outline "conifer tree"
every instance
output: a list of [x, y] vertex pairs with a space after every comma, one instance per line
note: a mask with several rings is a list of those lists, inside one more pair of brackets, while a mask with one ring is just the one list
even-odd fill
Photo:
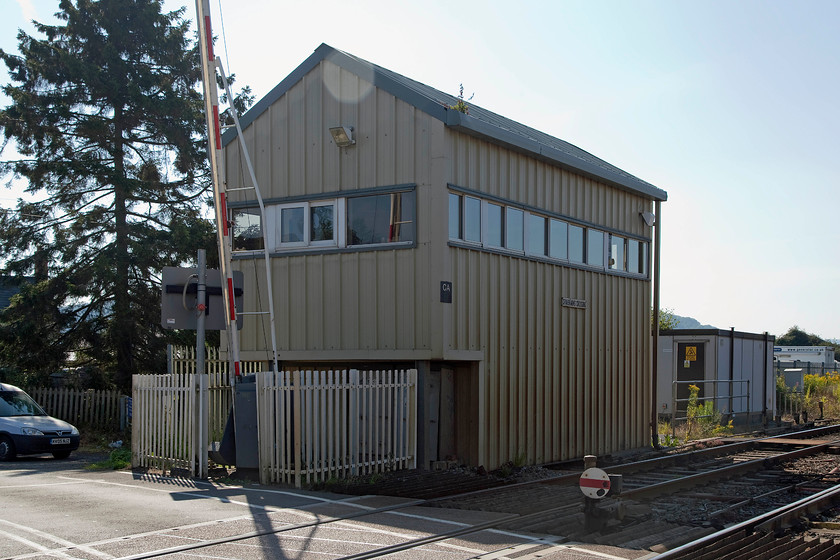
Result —
[[16, 211], [0, 215], [0, 250], [5, 274], [32, 279], [0, 318], [0, 359], [22, 368], [56, 367], [71, 350], [111, 374], [119, 387], [129, 388], [132, 373], [165, 372], [164, 347], [167, 334], [160, 327], [160, 269], [192, 261], [199, 246], [215, 254], [212, 224], [201, 216], [208, 192], [199, 59], [184, 9], [162, 13], [162, 0], [60, 0], [57, 25], [35, 24], [37, 37], [18, 32], [18, 53], [0, 52], [12, 80], [1, 89], [12, 102], [0, 111], [3, 148], [16, 147], [15, 157], [1, 158], [0, 175], [22, 181], [37, 202], [20, 202]]

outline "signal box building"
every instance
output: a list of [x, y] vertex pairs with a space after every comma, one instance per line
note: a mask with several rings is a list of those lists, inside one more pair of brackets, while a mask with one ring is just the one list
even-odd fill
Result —
[[[543, 463], [634, 448], [649, 444], [652, 401], [651, 271], [654, 203], [666, 200], [666, 192], [568, 143], [471, 104], [459, 112], [459, 99], [323, 44], [242, 118], [244, 136], [266, 207], [264, 221], [250, 192], [247, 165], [232, 131], [223, 137], [229, 216], [234, 228], [234, 267], [245, 272], [245, 309], [264, 307], [268, 296], [261, 256], [263, 228], [268, 233], [279, 356], [283, 370], [298, 367], [417, 368], [419, 373], [418, 464], [455, 457], [465, 463], [493, 468], [511, 459]], [[242, 360], [265, 360], [269, 329], [249, 315], [241, 332]]]

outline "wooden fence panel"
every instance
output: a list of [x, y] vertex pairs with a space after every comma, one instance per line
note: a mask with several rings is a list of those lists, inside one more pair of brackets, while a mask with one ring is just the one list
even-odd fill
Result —
[[31, 387], [23, 389], [50, 415], [66, 421], [78, 427], [97, 428], [117, 430], [122, 428], [121, 424], [124, 419], [125, 397], [115, 390], [78, 390], [67, 388], [54, 388]]
[[[261, 481], [300, 485], [327, 479], [416, 467], [417, 399], [417, 370], [390, 371], [324, 370], [257, 373], [257, 422]], [[196, 381], [193, 349], [181, 349], [170, 354], [171, 374], [134, 376], [134, 414], [132, 446], [133, 466], [194, 469], [198, 440], [220, 441], [232, 404], [232, 382], [225, 363], [209, 352], [207, 373], [209, 425], [206, 435], [196, 436]], [[259, 370], [260, 361], [244, 370]]]
[[197, 388], [198, 376], [194, 374], [175, 374], [171, 375], [133, 375], [132, 467], [148, 467], [169, 470], [176, 468], [186, 469], [195, 474], [196, 464], [195, 459], [199, 457], [200, 447], [196, 435], [198, 431]]
[[260, 476], [263, 483], [274, 482], [293, 483], [297, 486], [334, 477], [342, 477], [416, 467], [416, 416], [417, 370], [391, 372], [339, 371], [268, 372], [257, 375], [257, 400], [260, 449]]
[[[181, 373], [196, 373], [196, 351], [195, 347], [175, 346], [168, 346], [168, 372], [174, 374]], [[218, 375], [227, 376], [229, 371], [229, 365], [227, 360], [222, 359], [218, 348], [206, 347], [205, 352], [205, 373], [209, 375]], [[268, 370], [269, 361], [241, 361], [241, 370], [243, 374], [255, 373]]]

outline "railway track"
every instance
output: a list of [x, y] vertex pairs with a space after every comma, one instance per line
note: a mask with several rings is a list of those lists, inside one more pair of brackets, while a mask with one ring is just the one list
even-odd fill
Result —
[[[562, 514], [548, 514], [534, 522], [515, 521], [502, 526], [506, 529], [565, 536], [569, 540], [640, 549], [667, 549], [713, 533], [725, 525], [753, 516], [756, 512], [772, 510], [800, 497], [838, 484], [838, 435], [835, 426], [772, 438], [765, 438], [715, 447], [699, 451], [603, 468], [611, 474], [622, 474], [624, 489], [620, 497], [603, 499], [603, 508], [614, 512], [601, 529], [593, 532], [586, 524], [581, 508]], [[492, 490], [438, 502], [441, 506], [510, 511], [525, 515], [533, 509], [548, 509], [549, 504], [580, 502], [579, 490], [570, 484], [577, 475], [569, 475], [541, 483]]]
[[[827, 560], [840, 557], [840, 501], [840, 486], [836, 486], [730, 527], [656, 556], [655, 560], [748, 560], [808, 558], [814, 560]], [[813, 521], [814, 516], [827, 517], [830, 521]], [[793, 527], [800, 530], [788, 533]]]
[[[832, 426], [776, 437], [756, 439], [645, 460], [604, 466], [605, 471], [623, 478], [622, 494], [599, 501], [596, 529], [584, 513], [582, 494], [577, 486], [580, 473], [557, 473], [552, 477], [515, 484], [478, 489], [449, 496], [413, 501], [343, 516], [323, 517], [314, 522], [222, 538], [126, 557], [135, 560], [200, 551], [210, 554], [214, 546], [364, 518], [411, 507], [467, 509], [494, 513], [493, 520], [417, 538], [404, 538], [400, 542], [344, 557], [350, 560], [374, 558], [400, 553], [407, 557], [429, 545], [492, 529], [519, 535], [534, 535], [527, 556], [504, 549], [474, 558], [578, 558], [563, 555], [583, 546], [605, 546], [639, 553], [626, 558], [650, 558], [657, 552], [663, 560], [690, 558], [724, 558], [720, 549], [709, 548], [708, 556], [698, 556], [701, 547], [728, 546], [734, 550], [781, 545], [775, 535], [804, 515], [799, 507], [828, 509], [840, 495], [840, 426]], [[840, 541], [830, 536], [801, 538], [784, 551], [807, 550], [815, 539], [822, 550], [833, 551]], [[774, 519], [785, 515], [785, 522], [755, 519], [772, 514]], [[818, 506], [810, 502], [822, 498]], [[786, 558], [795, 556], [765, 556]]]

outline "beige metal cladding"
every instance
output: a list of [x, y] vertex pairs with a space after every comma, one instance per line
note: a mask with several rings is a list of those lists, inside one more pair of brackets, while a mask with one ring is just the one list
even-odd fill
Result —
[[448, 137], [447, 147], [451, 170], [450, 183], [516, 203], [551, 212], [589, 223], [596, 227], [612, 229], [639, 236], [650, 237], [651, 231], [640, 218], [639, 213], [652, 211], [651, 200], [608, 185], [603, 182], [511, 150], [499, 145], [453, 131]]
[[[443, 124], [399, 99], [372, 86], [370, 82], [328, 61], [322, 61], [243, 131], [263, 196], [269, 203], [296, 197], [306, 198], [326, 193], [351, 194], [357, 190], [400, 185], [414, 185], [417, 207], [416, 247], [283, 256], [271, 258], [278, 344], [282, 360], [347, 360], [354, 359], [427, 360], [431, 358], [431, 312], [426, 300], [433, 284], [428, 265], [430, 232], [429, 207], [433, 145], [442, 154]], [[268, 303], [261, 261], [234, 260], [234, 267], [246, 273], [245, 304], [246, 312]], [[241, 343], [243, 359], [264, 359], [268, 329], [261, 316], [246, 316]], [[225, 158], [228, 189], [251, 184], [237, 142], [226, 146]], [[333, 142], [328, 128], [336, 125], [353, 126], [356, 145], [339, 149]], [[255, 200], [252, 192], [231, 190], [230, 201]], [[442, 175], [438, 184], [446, 184]]]
[[[480, 374], [481, 400], [485, 403], [483, 417], [479, 419], [485, 449], [480, 450], [483, 464], [496, 465], [523, 455], [529, 463], [541, 463], [640, 447], [647, 444], [650, 376], [649, 282], [584, 271], [502, 255], [459, 248], [451, 248], [453, 296], [451, 349], [483, 351], [485, 357]], [[564, 296], [586, 301], [586, 309], [562, 306], [561, 300]]]
[[[473, 249], [449, 247], [453, 294], [449, 349], [482, 351], [485, 356], [480, 377], [482, 412], [479, 418], [482, 446], [479, 452], [483, 463], [494, 466], [521, 456], [529, 463], [541, 463], [644, 446], [648, 442], [650, 401], [650, 280], [608, 274]], [[635, 235], [650, 236], [638, 212], [651, 209], [649, 200], [462, 134], [453, 134], [450, 139], [453, 183], [483, 193]], [[562, 306], [563, 297], [586, 301], [584, 309]]]
[[[263, 198], [273, 199], [410, 183], [428, 185], [430, 181], [430, 165], [433, 137], [439, 137], [444, 124], [392, 95], [374, 87], [370, 82], [328, 61], [322, 61], [258, 117], [243, 132]], [[238, 141], [225, 147], [225, 172], [228, 188], [250, 185], [246, 164], [241, 159]], [[353, 127], [356, 145], [339, 149], [333, 141], [328, 128], [341, 125]], [[253, 193], [230, 192], [230, 201], [253, 200]]]
[[[650, 281], [491, 252], [447, 245], [447, 183], [638, 238], [651, 236], [638, 213], [652, 209], [648, 199], [526, 155], [446, 128], [442, 122], [375, 86], [370, 81], [323, 59], [257, 118], [244, 132], [263, 196], [271, 202], [398, 185], [411, 185], [416, 194], [416, 247], [356, 251], [325, 251], [271, 258], [280, 359], [293, 361], [410, 360], [472, 360], [479, 362], [477, 415], [480, 462], [491, 468], [522, 455], [531, 464], [644, 446], [647, 442], [650, 405]], [[268, 303], [261, 262], [237, 259], [233, 265], [245, 273], [245, 311]], [[258, 317], [247, 316], [242, 334], [242, 359], [263, 358], [268, 330]], [[236, 143], [225, 148], [227, 188], [246, 186], [250, 182]], [[327, 130], [336, 125], [353, 126], [356, 145], [338, 149]], [[439, 302], [440, 282], [452, 281], [452, 304]], [[562, 306], [562, 297], [586, 301], [585, 309]], [[254, 196], [238, 190], [229, 195], [233, 204]]]
[[[387, 360], [399, 361], [426, 360], [432, 358], [429, 348], [430, 312], [417, 295], [431, 282], [428, 273], [418, 263], [418, 255], [424, 252], [420, 249], [315, 254], [272, 259], [278, 349], [282, 360], [310, 361]], [[265, 348], [270, 348], [268, 325], [263, 316], [247, 316], [242, 331], [243, 358], [264, 359]], [[264, 282], [263, 262], [251, 259], [234, 261], [234, 265], [245, 273], [246, 306], [267, 301]]]

